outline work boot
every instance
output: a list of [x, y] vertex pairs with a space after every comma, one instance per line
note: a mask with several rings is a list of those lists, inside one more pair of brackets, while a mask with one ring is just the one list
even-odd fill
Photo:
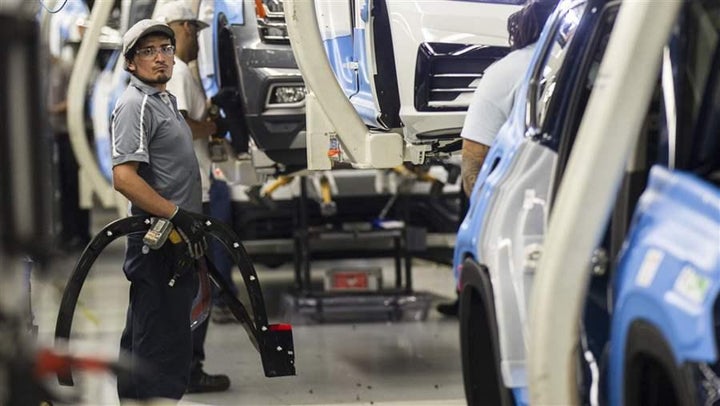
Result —
[[436, 310], [440, 313], [445, 316], [452, 317], [457, 317], [459, 312], [459, 299], [457, 299], [453, 302], [447, 303], [441, 303], [436, 306]]
[[199, 368], [191, 374], [190, 381], [186, 390], [186, 393], [198, 393], [219, 392], [226, 391], [230, 385], [230, 380], [228, 376], [223, 374], [211, 375]]

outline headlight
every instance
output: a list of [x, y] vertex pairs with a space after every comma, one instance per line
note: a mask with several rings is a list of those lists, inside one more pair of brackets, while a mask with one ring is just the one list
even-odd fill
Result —
[[268, 108], [277, 107], [289, 107], [286, 105], [295, 105], [304, 102], [306, 91], [305, 87], [303, 85], [293, 84], [284, 85], [276, 84], [270, 88], [269, 93], [267, 106]]

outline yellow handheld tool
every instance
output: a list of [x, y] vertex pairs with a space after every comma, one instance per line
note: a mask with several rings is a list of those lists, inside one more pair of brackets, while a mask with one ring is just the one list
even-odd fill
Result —
[[148, 230], [143, 238], [143, 242], [150, 248], [156, 250], [162, 246], [171, 234], [172, 231], [176, 234], [178, 239], [182, 239], [181, 238], [174, 229], [170, 220], [163, 218], [153, 218], [153, 226]]

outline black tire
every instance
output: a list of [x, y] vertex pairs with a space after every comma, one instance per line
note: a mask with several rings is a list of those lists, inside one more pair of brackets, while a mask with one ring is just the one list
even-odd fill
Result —
[[480, 405], [490, 405], [509, 406], [514, 404], [512, 393], [503, 383], [500, 365], [500, 356], [498, 332], [493, 297], [492, 287], [487, 269], [470, 260], [466, 260], [463, 265], [463, 288], [461, 293], [459, 314], [462, 363], [464, 386], [467, 404], [471, 406]]
[[624, 390], [623, 397], [625, 406], [664, 406], [685, 405], [689, 406], [698, 404], [696, 395], [693, 391], [692, 375], [689, 369], [676, 364], [672, 351], [658, 329], [645, 321], [636, 321], [631, 325], [625, 346], [624, 375]]

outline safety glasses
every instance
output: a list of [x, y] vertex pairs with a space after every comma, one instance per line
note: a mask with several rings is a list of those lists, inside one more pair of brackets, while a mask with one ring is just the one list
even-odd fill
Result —
[[173, 56], [175, 53], [175, 45], [164, 45], [159, 47], [151, 47], [141, 48], [136, 50], [136, 55], [142, 59], [149, 60], [155, 58], [158, 53], [160, 53], [164, 56], [169, 57]]

